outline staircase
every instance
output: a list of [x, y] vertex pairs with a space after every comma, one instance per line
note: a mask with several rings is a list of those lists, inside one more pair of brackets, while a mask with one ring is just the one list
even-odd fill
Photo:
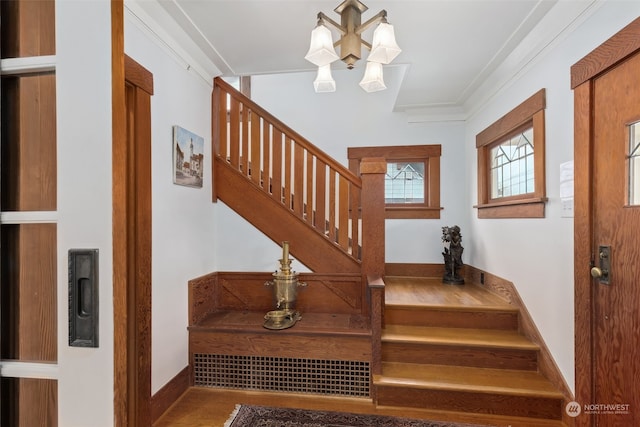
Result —
[[544, 420], [558, 420], [558, 425], [562, 425], [563, 395], [545, 378], [538, 372], [537, 357], [539, 348], [518, 332], [518, 310], [498, 297], [473, 284], [461, 286], [443, 285], [439, 279], [396, 277], [386, 277], [385, 327], [382, 331], [382, 373], [374, 376], [377, 405], [424, 408], [424, 409], [522, 417], [533, 420], [522, 425], [541, 425]]
[[368, 275], [381, 275], [384, 268], [384, 238], [379, 238], [384, 229], [384, 215], [383, 206], [386, 165], [383, 159], [362, 159], [358, 176], [221, 79], [215, 78], [212, 98], [213, 122], [213, 201], [220, 200], [247, 220], [275, 242], [289, 241], [292, 255], [313, 272], [361, 273]]
[[[277, 243], [289, 240], [292, 255], [316, 274], [354, 275], [357, 279], [353, 295], [346, 295], [344, 283], [333, 285], [325, 278], [306, 291], [320, 292], [312, 301], [347, 301], [348, 321], [336, 320], [335, 305], [319, 311], [323, 327], [333, 330], [336, 321], [348, 324], [349, 338], [370, 365], [373, 379], [371, 393], [377, 406], [411, 407], [462, 414], [477, 414], [523, 420], [522, 426], [563, 426], [565, 396], [540, 373], [539, 347], [521, 335], [520, 314], [517, 308], [478, 285], [443, 285], [440, 279], [393, 276], [384, 277], [384, 213], [383, 208], [385, 163], [379, 159], [362, 159], [359, 176], [354, 174], [220, 79], [216, 77], [213, 95], [213, 201], [222, 201]], [[229, 340], [228, 356], [258, 356], [280, 354], [284, 346], [277, 343], [268, 348], [238, 343], [237, 334], [251, 332], [258, 336], [266, 334], [260, 324], [261, 316], [248, 320], [247, 311], [251, 306], [259, 313], [270, 308], [259, 304], [270, 299], [267, 294], [253, 301], [265, 279], [251, 281], [241, 274], [232, 286], [223, 279], [218, 288], [230, 294], [212, 292], [209, 282], [204, 283], [202, 295], [189, 304], [203, 316], [191, 316], [190, 339], [202, 338], [201, 354], [220, 350], [221, 337], [212, 338], [221, 327]], [[340, 358], [349, 359], [350, 348], [342, 342], [334, 346]], [[337, 357], [321, 345], [317, 350], [319, 359]], [[234, 316], [234, 334], [228, 334], [229, 312]], [[318, 310], [317, 304], [311, 304], [305, 311]], [[354, 333], [353, 316], [360, 319]], [[243, 294], [243, 287], [254, 286]], [[278, 335], [288, 338], [296, 333]], [[319, 332], [310, 329], [310, 336]]]

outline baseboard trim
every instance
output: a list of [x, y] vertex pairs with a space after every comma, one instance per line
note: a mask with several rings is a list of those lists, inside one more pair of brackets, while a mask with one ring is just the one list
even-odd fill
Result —
[[151, 414], [152, 422], [155, 423], [169, 408], [176, 401], [187, 391], [191, 383], [191, 367], [187, 366], [159, 390], [151, 398]]
[[444, 264], [431, 264], [409, 263], [385, 263], [385, 276], [399, 276], [422, 277], [442, 277], [444, 274]]

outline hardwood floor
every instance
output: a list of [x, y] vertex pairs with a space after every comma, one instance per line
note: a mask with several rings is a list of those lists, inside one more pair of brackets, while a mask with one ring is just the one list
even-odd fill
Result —
[[376, 407], [370, 399], [337, 397], [329, 397], [310, 395], [241, 391], [191, 387], [152, 427], [222, 427], [234, 409], [236, 404], [248, 404], [270, 406], [365, 413], [444, 421], [452, 421], [481, 424], [504, 427], [558, 427], [565, 425], [558, 421], [522, 419], [513, 417], [467, 414], [406, 408]]
[[384, 278], [385, 286], [385, 301], [387, 305], [445, 306], [472, 307], [508, 307], [509, 303], [502, 298], [474, 284], [467, 284], [463, 286], [455, 285], [443, 285], [441, 279], [437, 278], [409, 277], [388, 276]]
[[[223, 426], [237, 404], [249, 404], [388, 415], [421, 419], [462, 422], [505, 427], [554, 427], [566, 426], [560, 421], [478, 413], [474, 414], [440, 410], [404, 407], [376, 406], [371, 399], [326, 396], [306, 394], [291, 394], [279, 392], [265, 392], [196, 387], [192, 387], [155, 423], [153, 427], [182, 427]], [[386, 304], [391, 318], [415, 320], [419, 311], [413, 309], [428, 306], [435, 308], [441, 321], [444, 311], [437, 310], [439, 306], [454, 310], [454, 320], [464, 315], [464, 311], [482, 308], [502, 315], [503, 311], [509, 314], [512, 307], [504, 299], [474, 284], [462, 286], [450, 285], [443, 286], [440, 279], [385, 277], [386, 288], [385, 292]], [[463, 340], [471, 347], [492, 345], [494, 349], [493, 353], [500, 351], [500, 347], [516, 347], [519, 352], [535, 351], [535, 347], [511, 330], [469, 329], [456, 328], [455, 324], [445, 328], [410, 326], [402, 328], [389, 324], [386, 333], [388, 340], [405, 341], [414, 339], [413, 335], [423, 336], [422, 341], [445, 346], [450, 340]], [[473, 373], [465, 374], [475, 369], [450, 366], [437, 369], [447, 369], [451, 376], [458, 377], [465, 383], [472, 381]], [[505, 357], [509, 362], [523, 365], [514, 368], [532, 369], [528, 356], [520, 356], [509, 353]], [[486, 376], [488, 371], [496, 376], [483, 379], [495, 389], [501, 378], [496, 375], [494, 370], [479, 370]], [[501, 317], [494, 319], [483, 319], [490, 327], [494, 324], [505, 324], [505, 319]], [[393, 315], [394, 305], [396, 310], [409, 307], [406, 312]], [[507, 319], [506, 324], [510, 329], [511, 320]], [[543, 388], [547, 384], [542, 384], [543, 392], [552, 392]], [[512, 383], [520, 379], [506, 379]], [[424, 357], [425, 351], [420, 351], [420, 357]], [[402, 350], [403, 355], [411, 352]], [[476, 362], [480, 357], [474, 356]]]

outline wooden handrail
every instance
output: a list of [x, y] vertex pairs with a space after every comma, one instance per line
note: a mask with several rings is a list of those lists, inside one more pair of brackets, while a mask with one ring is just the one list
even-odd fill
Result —
[[[361, 222], [360, 213], [362, 185], [361, 178], [335, 160], [220, 78], [216, 78], [214, 82], [212, 131], [214, 158], [227, 163], [273, 199], [330, 241], [340, 247], [345, 254], [359, 261], [362, 257], [361, 244]], [[217, 192], [214, 187], [214, 201]]]

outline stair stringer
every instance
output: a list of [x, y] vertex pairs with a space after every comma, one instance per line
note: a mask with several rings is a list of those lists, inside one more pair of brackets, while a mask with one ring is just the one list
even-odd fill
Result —
[[216, 187], [216, 197], [245, 219], [277, 244], [285, 241], [289, 241], [291, 254], [299, 261], [312, 271], [318, 273], [361, 273], [361, 263], [342, 250], [338, 245], [333, 243], [325, 236], [297, 217], [281, 203], [279, 203], [219, 157], [215, 157], [214, 181], [220, 183]]

